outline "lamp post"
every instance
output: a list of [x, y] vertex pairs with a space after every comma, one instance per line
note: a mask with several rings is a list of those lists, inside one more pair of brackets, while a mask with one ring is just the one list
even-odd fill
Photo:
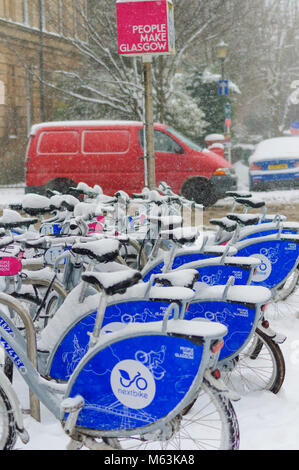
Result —
[[[224, 69], [224, 63], [227, 56], [228, 50], [228, 46], [223, 40], [216, 46], [217, 58], [220, 60], [221, 64], [221, 80], [223, 81], [225, 76]], [[229, 104], [224, 103], [223, 108], [224, 106], [224, 132], [226, 135], [228, 140], [227, 145], [227, 152], [228, 160], [231, 164], [231, 157], [230, 136], [230, 116], [228, 120], [227, 117], [227, 106], [229, 106]]]
[[221, 77], [223, 81], [224, 79], [224, 63], [227, 56], [228, 48], [227, 44], [223, 41], [221, 41], [216, 47], [217, 53], [217, 57], [221, 62]]

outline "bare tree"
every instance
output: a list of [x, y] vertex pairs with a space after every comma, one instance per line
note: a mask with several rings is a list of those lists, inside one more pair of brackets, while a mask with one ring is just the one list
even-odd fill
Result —
[[[124, 57], [117, 54], [116, 12], [115, 5], [109, 0], [89, 0], [87, 11], [78, 5], [76, 10], [77, 23], [85, 34], [69, 39], [80, 54], [85, 67], [80, 66], [77, 71], [70, 73], [63, 70], [57, 70], [52, 74], [53, 80], [48, 85], [58, 89], [71, 99], [79, 100], [85, 107], [90, 107], [91, 113], [106, 114], [112, 116], [143, 119], [143, 102], [142, 63], [139, 57]], [[186, 71], [186, 65], [188, 57], [197, 54], [201, 54], [206, 41], [212, 46], [223, 33], [231, 27], [236, 18], [246, 14], [246, 9], [241, 7], [247, 4], [247, 0], [174, 0], [176, 39], [176, 54], [172, 56], [154, 58], [153, 65], [153, 81], [155, 112], [155, 119], [163, 123], [169, 116], [169, 109], [167, 105], [175, 92], [174, 84], [178, 81], [174, 79], [177, 72]]]

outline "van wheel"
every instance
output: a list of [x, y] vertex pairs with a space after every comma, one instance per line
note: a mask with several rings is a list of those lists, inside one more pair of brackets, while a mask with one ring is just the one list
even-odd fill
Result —
[[217, 201], [217, 197], [215, 191], [214, 185], [208, 178], [202, 177], [192, 177], [184, 182], [181, 188], [181, 192], [182, 196], [188, 199], [197, 203], [197, 204], [201, 204], [207, 207], [213, 205]]
[[76, 187], [76, 183], [72, 180], [67, 178], [59, 178], [52, 180], [46, 184], [46, 189], [54, 190], [59, 192], [63, 194], [67, 193], [68, 189], [71, 187]]

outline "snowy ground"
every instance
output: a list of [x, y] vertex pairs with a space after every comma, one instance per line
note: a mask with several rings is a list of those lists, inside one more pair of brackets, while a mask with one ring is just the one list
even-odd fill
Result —
[[[239, 401], [234, 403], [240, 426], [240, 450], [299, 450], [299, 396], [298, 389], [299, 381], [298, 377], [299, 359], [299, 289], [287, 303], [281, 303], [276, 310], [270, 306], [268, 310], [268, 317], [271, 321], [272, 328], [287, 336], [287, 340], [281, 345], [286, 364], [286, 375], [284, 383], [279, 393], [275, 395], [270, 392], [255, 392], [244, 397]], [[42, 407], [42, 418], [41, 423], [37, 423], [27, 414], [24, 418], [26, 427], [30, 435], [30, 442], [26, 447], [18, 440], [16, 448], [32, 450], [64, 450], [69, 440], [64, 434], [60, 426], [50, 414]], [[274, 201], [281, 204], [292, 201], [299, 202], [299, 191], [275, 191], [267, 193], [259, 193], [258, 197], [262, 197], [267, 201]], [[21, 200], [24, 193], [22, 188], [15, 189], [0, 189], [0, 208], [5, 207], [8, 202], [17, 202]], [[247, 168], [242, 165], [235, 165], [240, 179], [240, 189], [247, 189]], [[22, 405], [26, 408], [28, 404], [28, 392], [18, 385], [23, 392], [21, 396]]]

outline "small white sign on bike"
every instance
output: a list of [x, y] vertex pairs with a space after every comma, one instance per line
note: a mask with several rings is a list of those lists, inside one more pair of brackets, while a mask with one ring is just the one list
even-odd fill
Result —
[[[46, 252], [44, 256], [45, 262], [50, 265], [54, 265], [58, 257], [64, 252], [64, 248], [61, 246], [52, 246], [54, 247], [50, 247]], [[65, 260], [62, 262], [65, 263]]]

